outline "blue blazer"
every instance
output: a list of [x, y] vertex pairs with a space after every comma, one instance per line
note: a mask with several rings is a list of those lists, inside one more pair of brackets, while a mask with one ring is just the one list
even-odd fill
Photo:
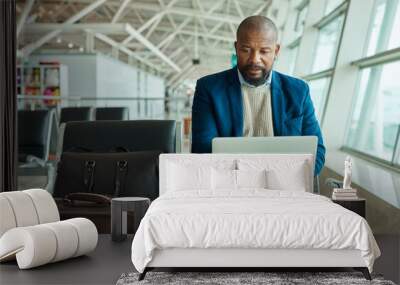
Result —
[[[192, 153], [210, 153], [212, 139], [216, 137], [238, 137], [243, 136], [243, 114], [242, 95], [240, 83], [238, 76], [237, 67], [218, 73], [206, 76], [197, 81], [192, 110]], [[325, 149], [319, 124], [316, 118], [307, 83], [301, 80], [273, 71], [271, 85], [271, 94], [274, 134], [276, 136], [290, 136], [313, 135], [318, 136], [318, 144], [315, 171], [315, 175], [319, 174], [325, 162]]]

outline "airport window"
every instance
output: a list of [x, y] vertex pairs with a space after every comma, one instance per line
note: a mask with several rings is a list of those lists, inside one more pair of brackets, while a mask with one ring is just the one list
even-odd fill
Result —
[[288, 59], [290, 63], [288, 71], [289, 74], [292, 75], [294, 74], [296, 62], [298, 54], [299, 48], [299, 44], [297, 44], [289, 49], [289, 51], [288, 55], [289, 59]]
[[330, 77], [323, 77], [325, 78], [321, 78], [309, 81], [310, 94], [314, 107], [317, 118], [320, 122], [323, 112], [323, 111], [325, 104], [330, 83]]
[[383, 51], [395, 48], [400, 46], [400, 2], [391, 0], [376, 0], [373, 15], [371, 22], [370, 32], [369, 37], [367, 43], [366, 56], [370, 56]]
[[398, 79], [398, 74], [400, 74], [400, 60], [394, 62], [361, 69], [360, 75], [358, 92], [350, 124], [346, 143], [348, 147], [364, 153], [387, 161], [393, 164], [396, 159], [395, 150], [400, 130], [400, 83]]
[[320, 28], [317, 44], [315, 50], [314, 61], [312, 69], [313, 73], [328, 69], [333, 67], [335, 60], [339, 41], [344, 19], [344, 15], [342, 14], [324, 26]]
[[337, 8], [340, 4], [344, 2], [344, 0], [327, 0], [326, 3], [325, 10], [324, 14], [327, 15]]
[[308, 11], [308, 5], [306, 4], [307, 5], [302, 5], [297, 11], [297, 15], [295, 25], [295, 29], [294, 29], [299, 36], [303, 34], [305, 23]]

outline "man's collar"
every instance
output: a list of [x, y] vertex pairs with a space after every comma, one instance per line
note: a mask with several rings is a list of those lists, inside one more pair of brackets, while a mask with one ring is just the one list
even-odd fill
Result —
[[[247, 82], [243, 77], [241, 73], [237, 67], [237, 71], [239, 79], [241, 85], [245, 85], [249, 87], [258, 87], [256, 86], [255, 86]], [[270, 86], [272, 79], [272, 75], [273, 71], [271, 70], [265, 83], [264, 84], [264, 85], [269, 86]]]

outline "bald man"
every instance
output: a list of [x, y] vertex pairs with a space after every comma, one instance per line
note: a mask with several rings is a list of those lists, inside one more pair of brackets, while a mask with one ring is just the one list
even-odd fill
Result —
[[325, 149], [319, 124], [316, 118], [307, 83], [299, 79], [273, 71], [273, 65], [279, 53], [278, 32], [276, 25], [268, 18], [261, 16], [251, 16], [242, 21], [238, 27], [235, 47], [237, 58], [237, 66], [222, 72], [203, 77], [197, 81], [192, 110], [192, 153], [211, 153], [211, 142], [214, 137], [269, 136], [291, 136], [314, 135], [318, 137], [318, 144], [315, 171], [315, 175], [319, 174], [324, 164], [325, 158]]

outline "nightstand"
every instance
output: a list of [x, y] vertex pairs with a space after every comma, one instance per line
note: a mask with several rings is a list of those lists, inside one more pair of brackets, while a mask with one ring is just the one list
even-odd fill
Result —
[[366, 218], [366, 199], [362, 198], [356, 198], [358, 199], [346, 200], [340, 200], [332, 199], [333, 202], [338, 204], [347, 209], [352, 211], [356, 213], [364, 218]]
[[111, 233], [112, 241], [124, 241], [127, 237], [127, 211], [131, 211], [134, 212], [134, 234], [139, 226], [141, 220], [144, 216], [150, 204], [150, 199], [142, 197], [119, 197], [111, 199]]

